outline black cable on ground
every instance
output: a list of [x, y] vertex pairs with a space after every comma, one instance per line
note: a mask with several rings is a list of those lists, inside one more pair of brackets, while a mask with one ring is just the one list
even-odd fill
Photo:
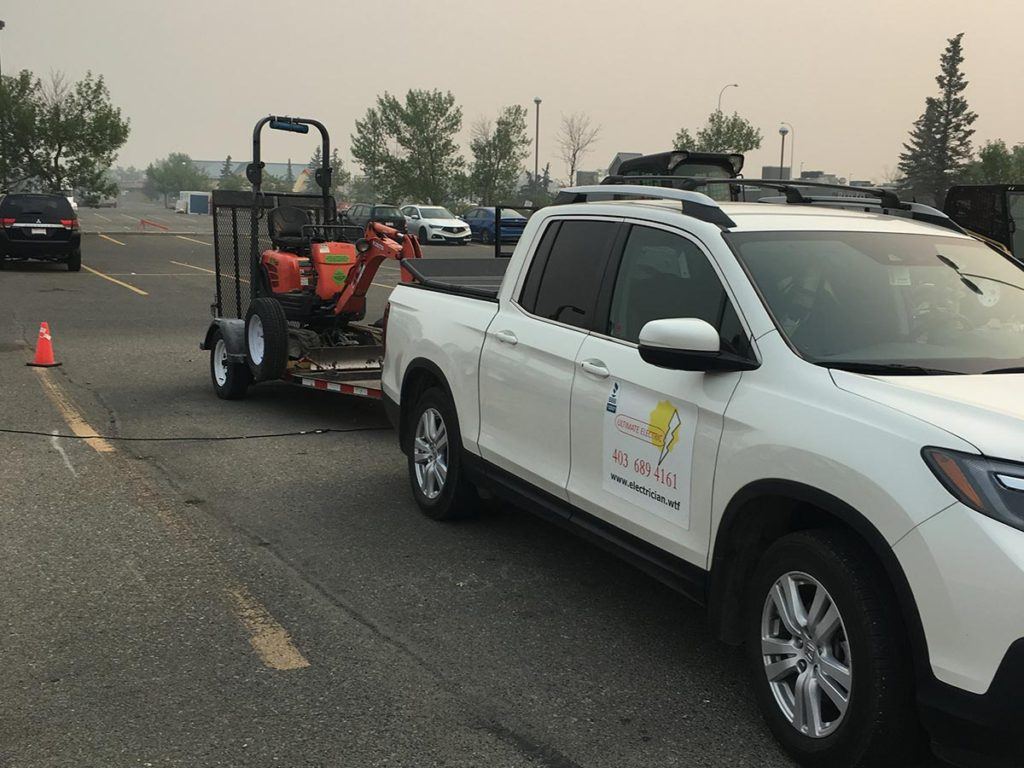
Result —
[[88, 435], [79, 435], [18, 429], [0, 428], [0, 433], [87, 440], [92, 439], [100, 439], [108, 441], [137, 442], [207, 442], [230, 441], [320, 435], [330, 433], [344, 433], [391, 430], [391, 426], [373, 426], [369, 427], [337, 428], [322, 428], [289, 432], [256, 434], [250, 435], [215, 436], [186, 436], [152, 437], [111, 436], [98, 434]]

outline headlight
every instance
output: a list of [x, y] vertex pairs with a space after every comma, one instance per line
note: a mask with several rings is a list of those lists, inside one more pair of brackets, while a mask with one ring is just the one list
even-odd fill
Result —
[[1024, 531], [1024, 464], [988, 458], [984, 456], [931, 447], [922, 450], [923, 458], [937, 478], [957, 500], [976, 511], [1020, 530]]

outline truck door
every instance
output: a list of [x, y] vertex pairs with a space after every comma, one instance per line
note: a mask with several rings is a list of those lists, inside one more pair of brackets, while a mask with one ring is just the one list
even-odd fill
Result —
[[593, 320], [597, 295], [620, 222], [590, 217], [551, 221], [541, 237], [518, 296], [501, 304], [486, 333], [479, 367], [481, 422], [479, 444], [483, 458], [563, 500], [569, 472], [569, 405], [577, 355]]
[[1012, 243], [1012, 253], [1019, 258], [1024, 257], [1024, 191], [1011, 191], [1007, 191], [1007, 204]]
[[707, 321], [720, 331], [723, 348], [750, 356], [748, 339], [712, 261], [698, 243], [675, 230], [637, 225], [629, 227], [621, 257], [612, 256], [613, 281], [593, 333], [585, 339], [578, 353], [571, 403], [571, 472], [568, 484], [569, 502], [623, 530], [703, 568], [709, 547], [712, 484], [725, 409], [740, 379], [740, 373], [705, 373], [663, 369], [642, 361], [636, 347], [641, 327], [652, 319], [696, 317]]

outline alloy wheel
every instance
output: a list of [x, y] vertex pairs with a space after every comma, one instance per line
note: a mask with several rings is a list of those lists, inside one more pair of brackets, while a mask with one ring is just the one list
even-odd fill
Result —
[[853, 670], [849, 642], [844, 622], [836, 604], [824, 586], [813, 577], [803, 572], [791, 571], [776, 580], [765, 600], [761, 619], [761, 651], [766, 676], [775, 701], [785, 719], [799, 732], [811, 738], [823, 738], [834, 732], [843, 721], [849, 708]]
[[447, 432], [441, 413], [434, 408], [427, 408], [422, 414], [418, 422], [414, 438], [413, 455], [417, 485], [426, 498], [432, 500], [438, 497], [443, 490], [447, 478], [449, 453]]

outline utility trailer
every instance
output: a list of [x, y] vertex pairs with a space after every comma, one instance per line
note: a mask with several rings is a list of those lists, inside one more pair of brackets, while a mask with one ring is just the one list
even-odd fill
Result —
[[[304, 118], [269, 116], [257, 122], [253, 135], [253, 161], [246, 168], [252, 191], [214, 190], [211, 199], [216, 289], [211, 320], [200, 348], [210, 352], [210, 374], [215, 393], [224, 400], [242, 398], [251, 384], [263, 381], [281, 381], [320, 390], [374, 399], [382, 398], [380, 380], [384, 353], [381, 323], [365, 323], [365, 295], [380, 264], [389, 257], [398, 261], [403, 282], [416, 279], [404, 264], [421, 256], [417, 239], [373, 222], [364, 229], [336, 223], [336, 204], [329, 192], [331, 181], [329, 134], [320, 122]], [[267, 124], [272, 129], [306, 133], [314, 125], [322, 136], [323, 165], [314, 174], [321, 194], [263, 193], [260, 133]]]

